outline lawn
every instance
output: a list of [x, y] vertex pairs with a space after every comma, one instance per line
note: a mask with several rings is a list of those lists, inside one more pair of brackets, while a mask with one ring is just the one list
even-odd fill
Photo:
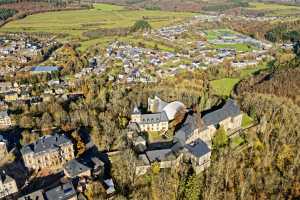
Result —
[[125, 28], [130, 27], [138, 20], [143, 19], [147, 19], [153, 28], [156, 28], [168, 25], [182, 20], [195, 15], [194, 13], [180, 12], [152, 11], [142, 10], [126, 10], [122, 7], [102, 4], [96, 4], [94, 9], [84, 10], [64, 11], [35, 14], [19, 20], [13, 21], [0, 28], [0, 32], [37, 32], [60, 33], [68, 34], [73, 37], [82, 38], [82, 33], [92, 30], [103, 28], [109, 29], [112, 28]]
[[226, 34], [235, 34], [237, 33], [229, 29], [215, 29], [213, 30], [208, 30], [204, 31], [206, 35], [208, 40], [214, 40], [218, 38], [218, 37], [223, 35]]
[[236, 78], [226, 78], [222, 79], [211, 81], [211, 84], [215, 94], [221, 96], [230, 96], [231, 92], [236, 84], [238, 83], [240, 79]]
[[233, 149], [239, 146], [245, 142], [245, 141], [241, 136], [237, 136], [233, 138], [230, 140], [230, 147]]
[[249, 126], [253, 123], [253, 119], [246, 114], [244, 114], [242, 120], [242, 126], [243, 128], [247, 128]]
[[253, 51], [254, 47], [250, 46], [252, 45], [244, 44], [216, 44], [218, 45], [213, 45], [214, 48], [220, 48], [218, 49], [227, 48], [235, 49], [237, 51], [246, 52]]

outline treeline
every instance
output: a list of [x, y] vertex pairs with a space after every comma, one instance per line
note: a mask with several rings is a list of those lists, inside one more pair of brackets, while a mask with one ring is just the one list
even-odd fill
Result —
[[0, 0], [0, 5], [4, 4], [15, 3], [18, 1], [16, 0]]
[[234, 1], [236, 2], [226, 3], [219, 3], [208, 5], [204, 7], [203, 8], [204, 11], [223, 11], [239, 7], [248, 7], [249, 5], [249, 3], [248, 2], [238, 1]]
[[16, 10], [4, 8], [0, 8], [0, 21], [3, 21], [15, 15], [17, 12]]
[[288, 22], [280, 24], [275, 27], [271, 29], [265, 34], [265, 38], [270, 41], [273, 42], [284, 42], [293, 41], [291, 42], [299, 41], [300, 39], [300, 20], [295, 20], [297, 21]]

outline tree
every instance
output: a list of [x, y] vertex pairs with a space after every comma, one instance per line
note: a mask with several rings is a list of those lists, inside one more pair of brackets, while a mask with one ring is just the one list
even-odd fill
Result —
[[38, 134], [37, 134], [33, 132], [27, 131], [29, 130], [24, 130], [21, 134], [22, 137], [20, 141], [21, 145], [24, 146], [32, 143], [38, 140], [39, 137]]
[[300, 40], [298, 41], [294, 44], [294, 49], [293, 47], [294, 52], [299, 59], [300, 57]]
[[213, 146], [215, 149], [219, 149], [218, 148], [226, 146], [228, 143], [228, 137], [226, 132], [223, 126], [221, 126], [217, 131], [212, 141], [213, 142]]
[[151, 30], [151, 25], [147, 22], [149, 21], [143, 20], [138, 20], [138, 22], [137, 20], [133, 26], [132, 26], [131, 30], [132, 32], [143, 31], [147, 31]]

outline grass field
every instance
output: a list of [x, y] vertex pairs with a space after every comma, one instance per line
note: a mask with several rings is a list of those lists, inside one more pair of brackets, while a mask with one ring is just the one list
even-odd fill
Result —
[[211, 84], [215, 94], [221, 96], [230, 96], [231, 92], [236, 84], [238, 83], [240, 79], [236, 78], [226, 78], [222, 79], [211, 81]]
[[279, 4], [271, 3], [262, 3], [256, 2], [254, 3], [250, 3], [250, 7], [247, 9], [258, 10], [266, 10], [271, 11], [278, 10], [295, 9], [299, 9], [300, 11], [300, 7], [296, 6], [288, 5]]
[[117, 11], [124, 10], [124, 7], [122, 6], [112, 5], [110, 4], [98, 3], [93, 5], [94, 9], [104, 11]]
[[235, 51], [239, 51], [246, 52], [253, 51], [254, 47], [250, 45], [246, 44], [216, 44], [218, 45], [213, 45], [214, 48], [229, 48], [237, 50]]
[[208, 40], [214, 40], [218, 38], [218, 37], [223, 35], [226, 34], [235, 34], [237, 33], [229, 29], [216, 29], [214, 30], [208, 30], [204, 31]]
[[4, 27], [0, 28], [0, 32], [37, 32], [60, 33], [68, 34], [74, 37], [81, 37], [84, 32], [101, 28], [122, 28], [131, 27], [137, 20], [144, 19], [148, 20], [152, 27], [156, 28], [168, 25], [194, 15], [191, 13], [175, 12], [157, 11], [135, 10], [126, 10], [122, 7], [103, 4], [96, 4], [94, 9], [87, 10], [65, 11], [43, 13], [32, 15], [20, 20], [14, 21], [5, 25]]
[[261, 3], [258, 2], [254, 3], [250, 3], [250, 7], [246, 9], [257, 11], [264, 11], [267, 16], [285, 16], [296, 15], [300, 15], [300, 6], [287, 5], [272, 3]]

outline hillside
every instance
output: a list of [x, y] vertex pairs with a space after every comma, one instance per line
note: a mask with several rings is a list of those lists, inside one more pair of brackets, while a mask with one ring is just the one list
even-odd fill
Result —
[[291, 99], [295, 104], [300, 105], [300, 101], [299, 97], [300, 93], [300, 68], [293, 69], [284, 69], [274, 73], [275, 74], [263, 73], [245, 80], [241, 81], [241, 83], [237, 86], [236, 91], [239, 94], [249, 93], [272, 94], [277, 96]]

